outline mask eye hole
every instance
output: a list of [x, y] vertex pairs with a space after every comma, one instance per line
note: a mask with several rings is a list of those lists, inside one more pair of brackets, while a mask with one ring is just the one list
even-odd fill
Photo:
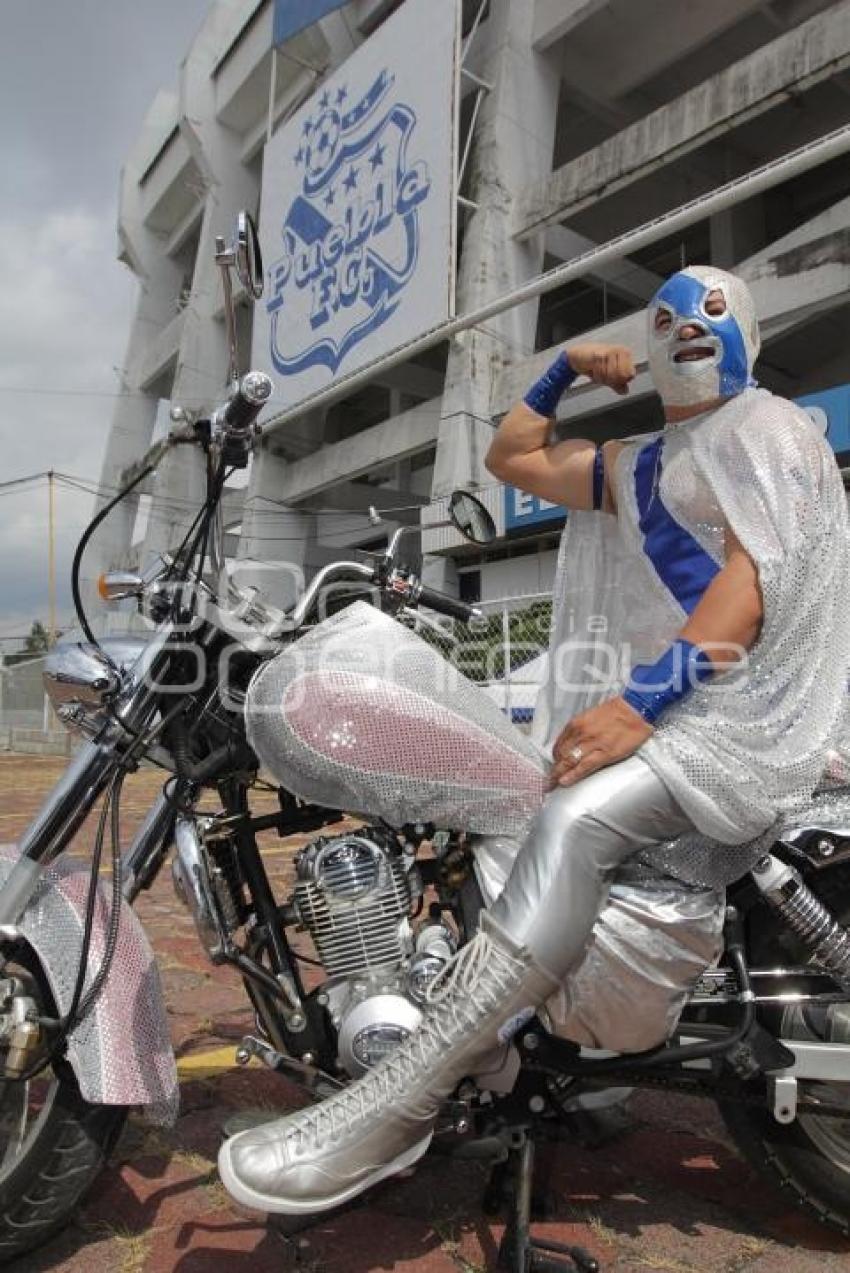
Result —
[[727, 311], [727, 302], [722, 288], [714, 288], [707, 295], [704, 302], [704, 308], [707, 315], [713, 318], [722, 317]]
[[673, 316], [672, 312], [664, 307], [659, 307], [656, 311], [653, 323], [653, 329], [656, 335], [662, 336], [667, 334], [671, 330], [673, 323]]

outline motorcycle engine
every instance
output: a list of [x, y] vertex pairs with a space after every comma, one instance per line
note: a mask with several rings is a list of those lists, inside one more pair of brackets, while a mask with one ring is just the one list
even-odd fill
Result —
[[353, 832], [315, 840], [296, 857], [296, 884], [292, 901], [301, 924], [310, 934], [329, 979], [319, 989], [319, 1001], [325, 1005], [339, 1034], [338, 1064], [356, 1078], [406, 1038], [419, 1022], [425, 988], [454, 951], [452, 932], [442, 923], [427, 922], [415, 932], [411, 920], [424, 891], [414, 846], [405, 844], [383, 828], [369, 826]]

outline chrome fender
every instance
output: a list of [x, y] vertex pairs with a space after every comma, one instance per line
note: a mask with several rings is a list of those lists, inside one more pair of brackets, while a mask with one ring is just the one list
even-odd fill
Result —
[[[173, 1123], [178, 1110], [179, 1089], [162, 988], [154, 954], [139, 919], [124, 900], [116, 949], [109, 977], [91, 1011], [69, 1036], [68, 1057], [85, 1100], [93, 1104], [144, 1106], [151, 1121]], [[38, 957], [61, 1013], [70, 1008], [79, 963], [89, 878], [89, 864], [63, 859], [45, 870], [17, 927]], [[86, 981], [90, 984], [101, 964], [107, 936], [111, 898], [110, 886], [99, 886]], [[15, 845], [0, 846], [0, 892], [19, 853]]]

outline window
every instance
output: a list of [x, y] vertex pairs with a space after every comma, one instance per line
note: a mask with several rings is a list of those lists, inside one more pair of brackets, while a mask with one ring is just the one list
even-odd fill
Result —
[[459, 592], [459, 599], [468, 604], [477, 604], [481, 599], [481, 570], [471, 570], [460, 572], [458, 576]]

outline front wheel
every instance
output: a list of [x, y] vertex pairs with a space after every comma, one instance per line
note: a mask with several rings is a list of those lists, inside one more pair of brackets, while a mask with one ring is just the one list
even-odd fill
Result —
[[[792, 1124], [779, 1124], [767, 1107], [720, 1101], [720, 1111], [736, 1144], [760, 1173], [773, 1179], [793, 1195], [796, 1202], [820, 1221], [850, 1237], [850, 1082], [800, 1082], [800, 1095], [806, 1102], [847, 1109], [847, 1118], [808, 1113], [799, 1115]], [[763, 1022], [773, 1033], [788, 1039], [807, 1039], [847, 1044], [847, 1076], [850, 1081], [850, 1002], [823, 1007], [816, 1005], [792, 1005], [762, 1013]], [[754, 912], [751, 958], [754, 966], [804, 964], [806, 954], [765, 903]], [[850, 866], [841, 864], [808, 883], [841, 923], [850, 926]]]
[[[44, 1243], [69, 1223], [79, 1204], [104, 1165], [123, 1128], [129, 1110], [124, 1106], [91, 1105], [82, 1097], [76, 1077], [67, 1061], [62, 1059], [29, 1082], [0, 1081], [0, 1264], [4, 1264]], [[28, 949], [5, 966], [4, 972], [22, 979], [44, 1013], [56, 1016], [55, 1004], [41, 969]]]
[[4, 1264], [42, 1244], [67, 1225], [107, 1159], [122, 1130], [127, 1114], [126, 1107], [91, 1105], [82, 1098], [75, 1076], [66, 1064], [57, 1065], [56, 1070], [29, 1083], [0, 1083], [0, 1264]]

